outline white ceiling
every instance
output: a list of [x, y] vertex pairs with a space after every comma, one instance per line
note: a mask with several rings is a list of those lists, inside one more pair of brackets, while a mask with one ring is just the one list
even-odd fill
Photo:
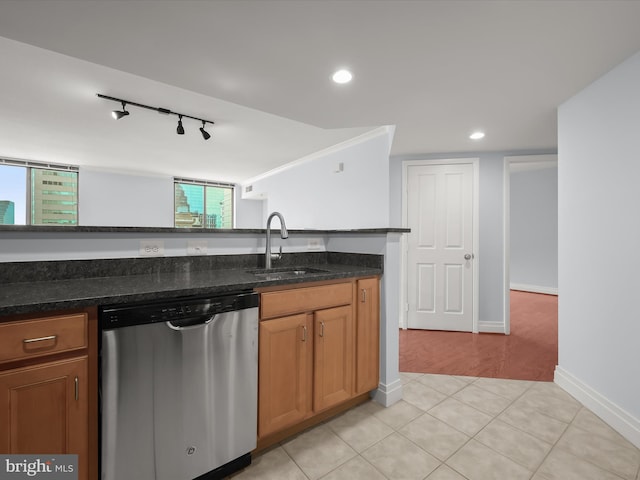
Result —
[[[3, 65], [0, 81], [0, 156], [201, 178], [240, 181], [383, 125], [397, 125], [392, 155], [458, 152], [547, 150], [556, 148], [556, 107], [640, 48], [640, 1], [508, 1], [292, 0], [178, 1], [0, 0], [0, 56]], [[131, 116], [114, 123], [107, 114], [118, 105], [95, 98], [98, 92], [213, 120], [212, 139], [204, 143], [196, 129], [201, 125], [185, 122], [186, 136], [176, 136], [174, 119], [131, 107]], [[341, 66], [352, 70], [355, 78], [350, 85], [333, 85], [329, 76]], [[485, 139], [473, 142], [467, 137], [475, 128], [487, 131]]]

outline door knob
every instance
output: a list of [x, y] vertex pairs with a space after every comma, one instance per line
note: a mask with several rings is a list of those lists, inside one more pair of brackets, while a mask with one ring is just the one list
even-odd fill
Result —
[[464, 255], [464, 259], [467, 260], [471, 260], [473, 257], [473, 255], [468, 253]]

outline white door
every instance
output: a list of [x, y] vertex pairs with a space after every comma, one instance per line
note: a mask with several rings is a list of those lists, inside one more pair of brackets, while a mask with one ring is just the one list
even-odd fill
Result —
[[474, 169], [473, 164], [414, 165], [407, 167], [407, 219], [409, 228], [407, 260], [408, 274], [408, 312], [407, 323], [409, 328], [460, 331], [473, 331], [473, 269], [474, 265], [473, 244], [473, 181]]

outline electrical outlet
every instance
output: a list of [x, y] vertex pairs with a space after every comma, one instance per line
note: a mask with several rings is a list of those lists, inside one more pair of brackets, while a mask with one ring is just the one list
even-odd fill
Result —
[[318, 239], [309, 239], [308, 242], [307, 249], [310, 250], [321, 250], [322, 246], [321, 241]]
[[164, 240], [141, 240], [139, 250], [141, 256], [164, 256]]
[[187, 243], [187, 255], [207, 255], [208, 242], [207, 240], [189, 240]]

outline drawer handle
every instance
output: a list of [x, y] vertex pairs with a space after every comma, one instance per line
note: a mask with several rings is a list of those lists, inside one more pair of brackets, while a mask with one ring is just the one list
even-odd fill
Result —
[[51, 340], [55, 340], [57, 337], [57, 335], [49, 335], [51, 336], [39, 337], [40, 338], [24, 339], [22, 343], [26, 344], [43, 341]]
[[75, 399], [77, 402], [79, 399], [79, 379], [77, 375], [74, 380]]

